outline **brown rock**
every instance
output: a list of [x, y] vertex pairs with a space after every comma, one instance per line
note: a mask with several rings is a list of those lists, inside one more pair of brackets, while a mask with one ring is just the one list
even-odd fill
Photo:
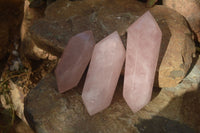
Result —
[[[147, 10], [144, 3], [141, 3], [135, 0], [108, 0], [102, 1], [98, 0], [92, 1], [70, 1], [60, 0], [52, 4], [46, 9], [45, 13], [46, 17], [37, 21], [30, 27], [31, 38], [39, 48], [43, 49], [48, 52], [55, 55], [60, 56], [62, 53], [65, 46], [71, 37], [76, 34], [82, 32], [86, 30], [92, 30], [96, 41], [97, 42], [116, 30], [118, 31], [121, 37], [124, 44], [126, 44], [126, 30], [129, 25], [133, 22]], [[161, 51], [159, 57], [156, 78], [155, 83], [158, 87], [158, 81], [159, 83], [159, 87], [173, 87], [177, 85], [185, 76], [189, 69], [192, 61], [192, 55], [195, 51], [195, 48], [191, 32], [183, 16], [171, 9], [164, 6], [157, 6], [150, 10], [157, 21], [161, 29], [163, 36], [161, 47]]]
[[34, 133], [32, 129], [25, 123], [22, 121], [20, 121], [20, 122], [16, 124], [15, 129], [16, 133]]
[[[134, 133], [138, 133], [136, 126], [138, 127], [139, 132], [151, 132], [155, 133], [160, 132], [169, 132], [173, 131], [179, 133], [195, 133], [188, 126], [190, 126], [197, 130], [196, 132], [200, 132], [199, 123], [199, 105], [199, 93], [200, 91], [197, 87], [200, 77], [199, 62], [183, 82], [175, 88], [161, 90], [154, 88], [151, 101], [150, 103], [137, 113], [133, 113], [127, 105], [122, 96], [123, 80], [122, 76], [120, 77], [111, 105], [107, 109], [93, 116], [89, 116], [81, 98], [81, 94], [84, 84], [85, 78], [82, 78], [78, 86], [75, 88], [62, 94], [58, 93], [57, 89], [56, 80], [53, 74], [48, 74], [45, 78], [41, 80], [35, 88], [31, 89], [25, 100], [24, 109], [25, 107], [25, 115], [27, 120], [33, 129], [38, 133], [86, 133]], [[187, 91], [193, 94], [186, 97], [183, 95], [188, 94]], [[161, 117], [164, 119], [156, 119], [152, 116]], [[189, 124], [187, 126], [179, 124], [181, 123]], [[193, 90], [196, 89], [196, 92]], [[196, 86], [196, 88], [192, 87]]]
[[41, 9], [29, 8], [29, 6], [30, 2], [27, 0], [25, 0], [24, 11], [24, 16], [21, 27], [21, 44], [20, 51], [21, 55], [28, 57], [35, 60], [48, 58], [48, 56], [52, 56], [51, 54], [40, 48], [36, 45], [35, 44], [32, 40], [30, 36], [31, 36], [29, 32], [28, 31], [29, 28], [33, 23], [34, 22], [40, 18], [42, 18], [44, 15], [44, 9], [40, 8]]
[[[42, 48], [55, 55], [61, 56], [63, 50], [69, 39], [76, 34], [88, 30], [92, 30], [96, 41], [97, 42], [101, 40], [108, 35], [112, 33], [116, 30], [119, 32], [120, 36], [125, 36], [126, 29], [132, 22], [146, 11], [145, 4], [132, 0], [128, 0], [124, 1], [122, 0], [118, 0], [117, 2], [113, 0], [109, 1], [97, 1], [99, 0], [91, 1], [66, 1], [57, 1], [48, 7], [45, 12], [46, 16], [45, 19], [42, 19], [33, 24], [30, 30], [32, 38], [38, 47]], [[125, 38], [122, 40], [124, 41], [127, 39]]]
[[[171, 9], [164, 6], [156, 6], [150, 10], [151, 12], [157, 20], [160, 25], [161, 29], [163, 33], [163, 37], [160, 55], [164, 57], [163, 58], [158, 58], [163, 60], [159, 60], [158, 64], [160, 64], [159, 68], [158, 77], [159, 87], [174, 87], [184, 78], [188, 71], [192, 62], [192, 57], [194, 53], [195, 55], [195, 45], [192, 39], [192, 35], [191, 32], [188, 27], [187, 23], [182, 15], [179, 14], [175, 11]], [[168, 34], [166, 28], [168, 27], [162, 28], [162, 24], [163, 24], [166, 22], [171, 34], [171, 38]]]
[[114, 94], [119, 93], [114, 97], [113, 101], [115, 101], [110, 107], [101, 113], [96, 114], [92, 118], [88, 113], [83, 103], [81, 96], [81, 92], [84, 84], [83, 78], [80, 83], [76, 88], [69, 91], [63, 94], [59, 94], [56, 90], [57, 90], [56, 80], [53, 74], [48, 74], [44, 79], [40, 81], [36, 88], [32, 89], [28, 95], [25, 101], [25, 115], [27, 119], [32, 128], [38, 133], [72, 133], [80, 132], [83, 133], [96, 133], [101, 131], [103, 133], [125, 132], [128, 133], [132, 132], [135, 133], [136, 128], [134, 126], [135, 121], [137, 121], [137, 116], [134, 115], [124, 101], [122, 96], [123, 78], [120, 79], [120, 84], [117, 88], [118, 91]]
[[163, 0], [163, 4], [175, 10], [184, 16], [187, 20], [190, 25], [192, 30], [194, 31], [197, 36], [199, 43], [200, 41], [200, 1], [198, 0]]

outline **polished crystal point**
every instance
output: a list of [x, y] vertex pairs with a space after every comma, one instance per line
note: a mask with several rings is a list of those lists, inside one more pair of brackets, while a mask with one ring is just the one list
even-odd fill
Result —
[[126, 54], [125, 73], [124, 81], [123, 96], [125, 100], [133, 112], [137, 112], [138, 111], [142, 108], [150, 101], [151, 97], [155, 74], [160, 47], [162, 35], [162, 33], [157, 23], [149, 11], [146, 12], [146, 13], [137, 20], [128, 28], [127, 33], [128, 34], [127, 39], [127, 50]]
[[96, 114], [96, 113], [101, 111], [109, 106], [110, 104], [115, 90], [120, 74], [124, 62], [125, 56], [125, 50], [121, 40], [117, 32], [114, 32], [102, 40], [98, 43], [96, 45], [94, 49], [91, 61], [87, 75], [83, 90], [82, 97], [84, 103], [86, 107], [89, 114], [92, 115]]
[[55, 72], [58, 88], [59, 92], [62, 93], [76, 86], [79, 82], [91, 58], [95, 42], [94, 39], [93, 35], [91, 31], [85, 31], [74, 36], [70, 39], [67, 45], [64, 50], [63, 54], [56, 68]]

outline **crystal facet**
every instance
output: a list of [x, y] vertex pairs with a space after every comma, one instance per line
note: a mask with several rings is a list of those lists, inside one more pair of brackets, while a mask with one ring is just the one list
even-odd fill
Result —
[[126, 60], [125, 67], [125, 74], [124, 81], [123, 96], [125, 100], [133, 112], [137, 112], [138, 111], [142, 108], [150, 101], [151, 97], [155, 74], [160, 47], [162, 35], [162, 33], [157, 23], [149, 11], [146, 12], [146, 13], [137, 20], [128, 28], [127, 33], [128, 31], [127, 44]]
[[98, 43], [96, 45], [94, 49], [91, 61], [87, 75], [83, 90], [82, 97], [84, 103], [86, 107], [89, 114], [92, 115], [96, 113], [101, 111], [109, 106], [110, 104], [115, 90], [120, 74], [124, 62], [125, 56], [125, 50], [121, 40], [117, 32], [115, 30], [115, 32], [111, 34], [102, 40]]
[[59, 92], [62, 93], [76, 86], [79, 82], [91, 58], [93, 50], [95, 43], [93, 35], [91, 31], [85, 31], [74, 36], [69, 40], [68, 44], [65, 48], [62, 56], [56, 68], [55, 72], [58, 88]]

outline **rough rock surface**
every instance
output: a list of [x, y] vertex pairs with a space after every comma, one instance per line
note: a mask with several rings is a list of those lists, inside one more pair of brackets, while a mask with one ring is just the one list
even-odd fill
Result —
[[167, 32], [167, 29], [162, 29], [162, 26], [160, 26], [163, 33], [163, 38], [161, 46], [160, 57], [164, 54], [163, 58], [159, 58], [159, 60], [158, 65], [159, 63], [158, 79], [159, 87], [174, 87], [184, 78], [188, 71], [190, 67], [192, 62], [192, 58], [195, 53], [195, 45], [193, 40], [192, 39], [192, 34], [188, 27], [187, 23], [182, 15], [179, 14], [175, 11], [171, 9], [164, 6], [156, 6], [150, 10], [151, 12], [158, 21], [158, 23], [167, 23], [169, 30], [171, 34], [171, 38]]
[[[67, 43], [71, 37], [78, 33], [82, 32], [86, 30], [92, 30], [96, 41], [97, 42], [101, 40], [110, 34], [117, 30], [121, 36], [125, 35], [126, 29], [132, 22], [146, 11], [145, 4], [133, 0], [124, 0], [126, 1], [121, 0], [113, 1], [115, 0], [103, 1], [98, 0], [92, 1], [91, 0], [85, 1], [72, 1], [60, 0], [52, 4], [47, 8], [45, 13], [46, 15], [45, 19], [42, 19], [33, 24], [30, 30], [30, 32], [35, 43], [40, 47], [47, 50], [53, 54], [60, 56], [62, 54], [64, 47]], [[127, 39], [124, 37], [123, 41]]]
[[[85, 76], [77, 87], [63, 94], [58, 93], [55, 78], [53, 74], [50, 74], [40, 81], [36, 87], [30, 91], [25, 100], [25, 115], [28, 122], [37, 133], [80, 133], [96, 133], [100, 132], [103, 133], [114, 132], [119, 133], [123, 132], [128, 133], [138, 133], [137, 129], [142, 133], [146, 133], [150, 131], [155, 132], [164, 132], [168, 133], [173, 132], [192, 133], [195, 131], [190, 128], [194, 128], [198, 133], [200, 130], [199, 122], [200, 122], [199, 114], [200, 108], [198, 105], [200, 104], [200, 90], [198, 89], [200, 84], [200, 61], [199, 59], [188, 76], [176, 88], [160, 89], [154, 88], [153, 95], [151, 102], [141, 110], [134, 114], [129, 108], [122, 97], [123, 77], [120, 77], [118, 85], [111, 104], [107, 109], [93, 116], [89, 116], [86, 109], [83, 104], [81, 97], [81, 94], [85, 78]], [[181, 124], [187, 124], [187, 126]]]
[[200, 1], [198, 0], [163, 0], [163, 4], [175, 10], [181, 14], [186, 18], [192, 29], [195, 33], [197, 36], [199, 43], [200, 41]]
[[9, 48], [13, 42], [14, 39], [19, 39], [19, 35], [20, 27], [22, 21], [23, 15], [23, 9], [24, 1], [22, 0], [1, 0], [0, 3], [0, 23], [0, 59], [2, 59], [6, 54], [9, 50]]
[[34, 22], [39, 19], [43, 17], [44, 17], [44, 13], [42, 13], [44, 9], [43, 8], [39, 9], [31, 8], [29, 6], [30, 2], [27, 0], [25, 0], [24, 7], [24, 16], [21, 27], [21, 44], [20, 51], [21, 55], [28, 57], [35, 60], [44, 59], [48, 58], [48, 59], [52, 60], [57, 58], [53, 56], [48, 52], [38, 47], [33, 41], [30, 36], [31, 36], [28, 30], [33, 23]]
[[[127, 27], [146, 11], [145, 4], [134, 0], [108, 0], [102, 1], [98, 0], [92, 1], [91, 0], [85, 1], [71, 1], [59, 0], [52, 4], [47, 8], [45, 12], [46, 16], [44, 19], [41, 19], [33, 24], [30, 29], [31, 37], [37, 46], [55, 55], [60, 56], [62, 53], [65, 46], [71, 37], [76, 34], [86, 30], [92, 30], [96, 41], [97, 42], [116, 30], [118, 31], [125, 45], [126, 43], [126, 31]], [[155, 84], [160, 87], [174, 87], [184, 78], [190, 67], [192, 60], [192, 55], [195, 51], [195, 48], [191, 32], [183, 16], [175, 11], [164, 6], [157, 6], [150, 10], [153, 16], [154, 16], [158, 23], [160, 27], [163, 34], [162, 42], [161, 46], [161, 50], [158, 63]]]

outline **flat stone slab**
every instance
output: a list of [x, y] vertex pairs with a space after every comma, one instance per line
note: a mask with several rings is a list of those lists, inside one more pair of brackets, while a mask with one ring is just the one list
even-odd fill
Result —
[[58, 93], [55, 76], [50, 74], [40, 81], [37, 86], [30, 91], [25, 100], [25, 115], [27, 120], [33, 129], [38, 133], [75, 133], [79, 132], [84, 133], [96, 133], [100, 132], [104, 133], [113, 132], [119, 133], [123, 132], [130, 133], [147, 133], [150, 131], [164, 131], [168, 133], [174, 132], [178, 133], [181, 132], [186, 133], [190, 132], [193, 133], [194, 131], [199, 132], [200, 128], [199, 124], [200, 120], [199, 114], [200, 110], [200, 92], [198, 88], [200, 85], [200, 60], [198, 60], [189, 75], [175, 88], [167, 88], [160, 90], [154, 87], [151, 102], [141, 110], [134, 114], [127, 105], [122, 96], [123, 80], [122, 75], [120, 78], [111, 105], [107, 109], [93, 116], [89, 116], [85, 107], [84, 106], [81, 96], [86, 74], [84, 76], [77, 87], [63, 94]]
[[66, 44], [71, 37], [79, 33], [87, 30], [91, 30], [93, 32], [96, 43], [101, 40], [110, 34], [117, 30], [122, 38], [122, 42], [126, 40], [125, 38], [126, 28], [135, 20], [147, 10], [144, 3], [133, 0], [134, 1], [126, 0], [117, 0], [116, 2], [112, 1], [102, 1], [98, 0], [90, 1], [92, 0], [84, 1], [67, 1], [63, 0], [61, 1], [57, 1], [48, 7], [45, 12], [45, 18], [38, 21], [34, 23], [30, 29], [30, 32], [34, 41], [38, 46], [55, 55], [60, 56], [62, 53]]
[[[136, 0], [117, 0], [113, 1], [109, 0], [102, 1], [102, 0], [73, 1], [60, 0], [55, 2], [48, 7], [45, 12], [45, 18], [39, 20], [32, 25], [29, 31], [31, 34], [31, 38], [39, 48], [43, 49], [48, 52], [57, 56], [60, 57], [63, 51], [65, 46], [68, 42], [71, 37], [77, 34], [87, 30], [91, 30], [93, 32], [96, 43], [101, 40], [110, 34], [117, 30], [119, 34], [122, 39], [123, 44], [126, 44], [126, 29], [138, 18], [146, 11], [149, 9], [145, 7], [145, 3], [140, 2]], [[192, 56], [195, 52], [195, 45], [192, 39], [192, 34], [184, 17], [175, 11], [165, 6], [156, 6], [152, 8], [151, 7], [150, 11], [154, 17], [158, 24], [163, 34], [162, 42], [160, 52], [156, 74], [155, 83], [154, 85], [161, 87], [175, 87], [179, 83], [180, 83], [187, 73], [189, 69], [192, 62]]]

